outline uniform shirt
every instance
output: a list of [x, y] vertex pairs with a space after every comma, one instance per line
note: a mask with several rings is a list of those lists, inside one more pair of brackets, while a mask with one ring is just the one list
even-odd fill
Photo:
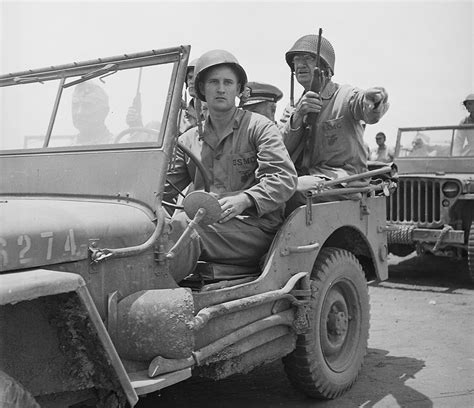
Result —
[[[195, 107], [195, 100], [196, 99], [192, 98], [186, 108], [182, 111], [180, 120], [179, 129], [179, 134], [182, 134], [193, 127], [197, 126], [197, 118], [198, 116]], [[205, 120], [205, 115], [203, 111], [201, 113], [201, 120]]]
[[[208, 115], [204, 124], [202, 137], [199, 137], [197, 128], [190, 129], [178, 139], [198, 157], [206, 169], [211, 180], [211, 192], [220, 197], [234, 193], [244, 192], [250, 196], [254, 204], [239, 216], [244, 222], [273, 233], [283, 221], [284, 203], [289, 199], [296, 189], [297, 178], [296, 171], [285, 147], [280, 133], [276, 125], [263, 116], [237, 108], [234, 116], [222, 138], [217, 136]], [[181, 189], [192, 183], [190, 190], [202, 190], [204, 186], [201, 174], [193, 163], [188, 157], [178, 154], [173, 166], [168, 173], [167, 179]], [[168, 184], [165, 188], [165, 196], [172, 198], [176, 193]]]
[[287, 107], [281, 120], [280, 128], [286, 145], [293, 159], [299, 175], [320, 175], [330, 178], [338, 178], [367, 171], [367, 152], [363, 138], [364, 130], [363, 123], [372, 124], [377, 123], [389, 107], [387, 103], [380, 103], [377, 109], [369, 109], [364, 101], [364, 91], [349, 85], [340, 85], [330, 81], [321, 94], [323, 106], [315, 126], [313, 126], [311, 135], [306, 136], [303, 127], [292, 129], [290, 125], [295, 108]]
[[382, 148], [378, 146], [372, 150], [371, 149], [369, 160], [383, 162], [388, 163], [393, 161], [394, 157], [394, 150], [386, 145]]
[[[455, 133], [453, 145], [453, 156], [474, 156], [474, 129], [456, 129]], [[460, 122], [459, 125], [474, 125], [474, 119], [469, 115]]]

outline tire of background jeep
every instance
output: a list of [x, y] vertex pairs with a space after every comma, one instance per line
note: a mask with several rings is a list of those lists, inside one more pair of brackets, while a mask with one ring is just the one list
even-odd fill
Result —
[[35, 400], [33, 396], [17, 381], [2, 371], [0, 371], [0, 407], [4, 408], [40, 408], [40, 406]]
[[360, 263], [349, 251], [336, 248], [322, 248], [312, 270], [311, 279], [312, 292], [310, 310], [310, 329], [307, 334], [298, 335], [296, 349], [283, 359], [285, 370], [290, 381], [295, 387], [310, 397], [324, 399], [336, 398], [350, 388], [359, 374], [367, 348], [370, 314], [369, 297], [367, 283]]
[[474, 284], [474, 220], [471, 224], [468, 239], [468, 265], [471, 282], [473, 282]]

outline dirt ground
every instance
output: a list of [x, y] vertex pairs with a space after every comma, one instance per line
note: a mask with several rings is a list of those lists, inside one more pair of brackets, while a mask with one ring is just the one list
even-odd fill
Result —
[[371, 327], [368, 354], [358, 380], [351, 390], [337, 400], [329, 401], [312, 400], [292, 388], [279, 361], [256, 369], [247, 375], [238, 375], [216, 382], [200, 379], [191, 379], [163, 390], [148, 397], [140, 403], [139, 407], [224, 407], [229, 408], [246, 407], [304, 407], [333, 408], [373, 407], [377, 408], [394, 407], [425, 408], [474, 408], [474, 286], [469, 281], [466, 263], [425, 256], [421, 258], [412, 255], [403, 259], [392, 257], [390, 263], [390, 280], [380, 283], [370, 283], [369, 288], [371, 299]]

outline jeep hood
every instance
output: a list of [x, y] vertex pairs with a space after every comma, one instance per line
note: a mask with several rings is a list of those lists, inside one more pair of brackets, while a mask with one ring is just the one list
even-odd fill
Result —
[[113, 201], [94, 201], [41, 198], [28, 199], [22, 198], [3, 198], [0, 204], [0, 271], [16, 270], [87, 259], [90, 240], [95, 240], [100, 247], [119, 248], [142, 244], [150, 237], [154, 229], [151, 212], [135, 204]]

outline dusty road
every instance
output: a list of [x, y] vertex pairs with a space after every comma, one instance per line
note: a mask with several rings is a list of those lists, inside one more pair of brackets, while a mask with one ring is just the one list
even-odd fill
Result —
[[217, 382], [199, 379], [192, 379], [164, 390], [145, 399], [139, 407], [204, 407], [209, 408], [294, 407], [340, 408], [367, 407], [381, 408], [390, 407], [429, 408], [474, 408], [474, 286], [469, 282], [466, 263], [445, 261], [439, 258], [425, 257], [400, 260], [396, 258], [391, 260], [389, 281], [370, 285], [369, 290], [371, 298], [371, 326], [368, 355], [358, 381], [348, 393], [334, 401], [322, 401], [312, 400], [294, 390], [286, 378], [280, 361], [261, 367], [246, 375], [239, 375]]

